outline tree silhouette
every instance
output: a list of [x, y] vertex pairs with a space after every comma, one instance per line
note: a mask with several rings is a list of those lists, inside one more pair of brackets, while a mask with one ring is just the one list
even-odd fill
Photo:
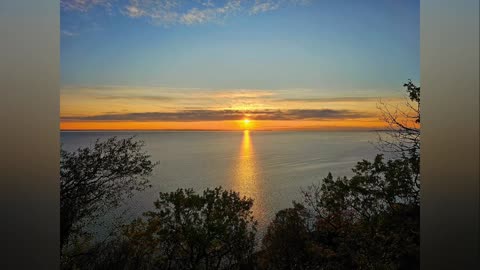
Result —
[[397, 104], [389, 104], [381, 101], [378, 107], [381, 113], [381, 118], [387, 125], [387, 132], [379, 133], [379, 149], [383, 152], [390, 152], [397, 153], [401, 155], [408, 155], [413, 158], [419, 158], [420, 142], [420, 87], [417, 86], [410, 80], [402, 86], [406, 87], [408, 98], [405, 103], [405, 108], [403, 109]]
[[254, 251], [255, 243], [256, 222], [253, 218], [251, 210], [253, 200], [240, 197], [238, 193], [231, 191], [226, 191], [220, 187], [213, 189], [206, 189], [201, 195], [196, 193], [191, 189], [182, 189], [169, 193], [160, 193], [159, 199], [154, 203], [156, 210], [144, 213], [145, 219], [138, 219], [125, 227], [124, 234], [131, 248], [132, 257], [140, 259], [143, 263], [142, 267], [149, 269], [239, 269], [241, 265], [248, 263]]
[[85, 226], [110, 209], [119, 205], [124, 197], [132, 196], [134, 191], [139, 191], [151, 186], [147, 178], [155, 165], [147, 154], [142, 151], [143, 141], [133, 141], [133, 137], [125, 139], [118, 139], [114, 137], [104, 141], [97, 140], [92, 147], [80, 148], [72, 152], [61, 150], [60, 177], [61, 248], [66, 246], [71, 238], [81, 235]]

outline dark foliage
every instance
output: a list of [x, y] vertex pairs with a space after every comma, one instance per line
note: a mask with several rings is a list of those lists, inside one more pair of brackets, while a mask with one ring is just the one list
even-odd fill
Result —
[[144, 213], [145, 219], [137, 219], [124, 228], [124, 235], [130, 245], [130, 253], [136, 258], [140, 258], [141, 266], [147, 269], [240, 269], [242, 264], [248, 264], [252, 257], [255, 245], [256, 222], [253, 218], [251, 208], [253, 203], [251, 199], [241, 198], [238, 193], [219, 188], [205, 190], [202, 195], [194, 193], [191, 189], [179, 189], [175, 192], [167, 193], [160, 193], [160, 198], [155, 203], [156, 210]]
[[143, 190], [149, 186], [148, 176], [152, 171], [155, 164], [150, 161], [148, 155], [142, 151], [143, 143], [132, 138], [124, 139], [118, 139], [114, 137], [102, 142], [97, 140], [92, 147], [80, 148], [72, 152], [61, 150], [60, 174], [61, 245], [63, 249], [73, 237], [82, 237], [83, 229], [88, 223], [93, 221], [108, 210], [119, 205], [125, 197], [132, 196], [134, 191]]
[[262, 250], [259, 257], [259, 264], [262, 269], [311, 269], [315, 262], [319, 262], [321, 258], [317, 256], [319, 252], [317, 249], [318, 247], [313, 240], [312, 242], [311, 235], [313, 231], [309, 222], [312, 218], [310, 214], [302, 204], [294, 203], [293, 207], [279, 211], [268, 227], [267, 232], [262, 241]]

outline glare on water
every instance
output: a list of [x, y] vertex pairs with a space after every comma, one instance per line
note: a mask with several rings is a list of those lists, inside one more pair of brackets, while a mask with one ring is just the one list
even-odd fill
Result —
[[252, 208], [254, 217], [261, 223], [263, 223], [265, 216], [265, 207], [261, 190], [261, 172], [257, 162], [255, 153], [249, 130], [244, 130], [243, 136], [239, 151], [238, 152], [238, 159], [234, 167], [234, 178], [233, 189], [239, 192], [241, 196], [245, 196], [254, 199], [254, 204]]

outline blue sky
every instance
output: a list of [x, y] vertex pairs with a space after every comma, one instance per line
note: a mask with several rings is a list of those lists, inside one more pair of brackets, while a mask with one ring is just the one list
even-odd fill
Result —
[[200, 89], [204, 90], [249, 89], [274, 91], [291, 90], [290, 95], [295, 97], [295, 89], [307, 89], [309, 94], [300, 97], [329, 96], [396, 96], [403, 91], [402, 84], [408, 79], [419, 82], [419, 0], [370, 0], [366, 1], [350, 0], [191, 0], [61, 0], [61, 75], [62, 91], [74, 91], [76, 86], [158, 87], [176, 89]]
[[[62, 84], [141, 85], [157, 85], [178, 87], [225, 88], [333, 88], [341, 91], [359, 88], [385, 89], [396, 88], [407, 79], [419, 80], [419, 1], [384, 0], [380, 1], [329, 1], [312, 1], [303, 5], [285, 4], [276, 9], [253, 14], [244, 11], [229, 14], [224, 18], [188, 25], [180, 23], [164, 25], [147, 17], [132, 18], [122, 13], [122, 7], [129, 5], [129, 1], [112, 1], [110, 9], [101, 5], [93, 5], [85, 11], [62, 8], [61, 19], [61, 58]], [[193, 6], [187, 4], [179, 10], [185, 12]]]

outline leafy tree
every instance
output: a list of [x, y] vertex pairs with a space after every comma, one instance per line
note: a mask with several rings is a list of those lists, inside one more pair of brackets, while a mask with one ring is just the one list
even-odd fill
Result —
[[142, 150], [144, 145], [142, 141], [134, 141], [133, 137], [125, 139], [118, 139], [114, 137], [104, 141], [97, 140], [92, 147], [80, 148], [72, 152], [61, 150], [60, 173], [60, 182], [61, 248], [65, 247], [72, 238], [82, 236], [84, 227], [108, 210], [119, 205], [124, 197], [132, 196], [134, 191], [138, 191], [150, 187], [148, 177], [155, 165], [147, 154]]
[[311, 240], [312, 226], [308, 223], [311, 218], [310, 214], [305, 207], [301, 204], [294, 202], [292, 208], [284, 209], [276, 213], [274, 220], [268, 226], [267, 231], [262, 241], [262, 250], [259, 255], [259, 263], [262, 269], [310, 269], [312, 262], [315, 258], [317, 245]]
[[156, 210], [144, 213], [145, 219], [137, 219], [124, 228], [124, 234], [130, 245], [132, 255], [144, 262], [142, 266], [148, 269], [240, 269], [242, 265], [248, 264], [252, 257], [255, 245], [256, 222], [253, 217], [251, 210], [253, 200], [240, 197], [238, 193], [231, 191], [226, 191], [220, 187], [213, 189], [206, 189], [201, 195], [196, 193], [191, 189], [182, 189], [169, 193], [160, 193], [160, 198], [154, 203]]
[[407, 159], [397, 159], [384, 162], [382, 155], [377, 155], [374, 162], [364, 161], [358, 163], [354, 169], [355, 176], [349, 178], [345, 177], [336, 179], [330, 174], [324, 179], [322, 185], [314, 185], [304, 192], [306, 203], [314, 212], [317, 225], [316, 231], [319, 235], [329, 233], [334, 235], [335, 241], [320, 241], [321, 245], [334, 249], [342, 261], [357, 268], [378, 269], [400, 269], [407, 264], [413, 267], [418, 261], [419, 233], [419, 182], [413, 171], [411, 162]]

